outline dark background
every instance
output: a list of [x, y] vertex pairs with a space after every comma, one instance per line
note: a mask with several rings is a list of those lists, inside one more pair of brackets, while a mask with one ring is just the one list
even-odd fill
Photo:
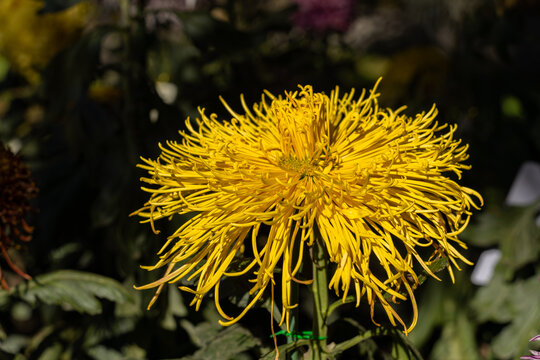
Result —
[[[83, 26], [69, 32], [74, 38], [57, 51], [46, 66], [35, 65], [40, 79], [32, 81], [21, 71], [16, 58], [2, 50], [26, 37], [49, 44], [60, 42], [59, 33], [22, 20], [15, 30], [0, 22], [0, 140], [19, 153], [30, 168], [40, 190], [28, 222], [36, 226], [32, 241], [14, 253], [17, 263], [36, 279], [40, 277], [54, 295], [40, 293], [33, 299], [20, 279], [11, 276], [12, 292], [0, 294], [0, 359], [112, 359], [213, 358], [256, 359], [273, 349], [265, 309], [252, 311], [236, 328], [220, 328], [211, 298], [198, 313], [188, 306], [191, 298], [170, 285], [150, 311], [145, 310], [153, 291], [134, 291], [131, 285], [149, 282], [160, 276], [138, 268], [142, 264], [152, 264], [163, 239], [181, 220], [160, 223], [160, 236], [128, 215], [143, 205], [148, 195], [140, 190], [139, 156], [156, 158], [159, 142], [177, 138], [187, 116], [196, 117], [198, 105], [227, 118], [218, 96], [223, 96], [234, 109], [240, 109], [239, 94], [243, 93], [248, 103], [259, 101], [264, 88], [276, 94], [311, 83], [317, 91], [329, 92], [337, 85], [343, 90], [371, 88], [382, 75], [380, 105], [395, 108], [405, 105], [410, 116], [437, 104], [439, 122], [458, 123], [458, 134], [469, 146], [471, 170], [466, 172], [461, 183], [482, 192], [487, 203], [463, 237], [471, 246], [466, 256], [475, 262], [484, 249], [501, 248], [502, 258], [489, 285], [481, 288], [470, 283], [471, 267], [465, 266], [452, 286], [447, 276], [442, 283], [430, 279], [419, 289], [420, 323], [407, 339], [426, 359], [512, 359], [527, 353], [527, 340], [540, 332], [540, 248], [535, 205], [514, 209], [503, 202], [522, 163], [540, 159], [540, 3], [532, 0], [474, 0], [268, 1], [238, 0], [204, 1], [104, 1], [91, 3]], [[416, 358], [394, 344], [405, 341], [389, 330], [372, 341], [349, 350], [342, 358]], [[330, 342], [350, 338], [359, 327], [372, 328], [366, 304], [343, 309], [352, 322], [330, 330]], [[59, 14], [68, 4], [57, 0], [45, 0], [42, 14]], [[242, 306], [241, 290], [231, 292], [231, 309]], [[0, 7], [0, 14], [14, 17], [18, 6], [8, 9]], [[57, 277], [61, 268], [74, 272]], [[65, 18], [59, 17], [54, 26], [60, 27]], [[85, 284], [81, 271], [90, 276]], [[84, 293], [82, 300], [73, 294]]]

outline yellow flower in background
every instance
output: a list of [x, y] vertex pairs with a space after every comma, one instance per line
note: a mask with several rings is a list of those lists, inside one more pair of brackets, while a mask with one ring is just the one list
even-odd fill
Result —
[[26, 78], [32, 84], [40, 81], [39, 71], [44, 68], [57, 53], [75, 40], [79, 35], [87, 20], [89, 9], [89, 3], [82, 2], [63, 11], [53, 13], [37, 14], [44, 6], [43, 1], [29, 0], [1, 0], [0, 5], [0, 51], [10, 62], [14, 69]]
[[[413, 290], [418, 283], [417, 267], [436, 277], [427, 267], [441, 257], [449, 258], [451, 279], [453, 266], [459, 269], [456, 259], [469, 263], [457, 250], [466, 247], [457, 237], [469, 223], [472, 207], [478, 209], [483, 199], [472, 189], [461, 186], [449, 176], [460, 178], [467, 156], [467, 147], [454, 137], [456, 126], [440, 125], [434, 120], [437, 114], [435, 107], [412, 118], [402, 114], [404, 107], [396, 110], [378, 108], [376, 87], [355, 97], [354, 90], [341, 96], [338, 87], [328, 95], [314, 92], [311, 86], [299, 86], [299, 90], [278, 97], [266, 92], [261, 101], [250, 108], [241, 97], [245, 114], [237, 114], [224, 102], [232, 117], [231, 121], [219, 121], [216, 114], [206, 115], [203, 108], [195, 124], [187, 119], [188, 132], [182, 132], [180, 141], [167, 141], [158, 160], [144, 159], [140, 167], [148, 172], [149, 177], [140, 179], [150, 186], [141, 188], [151, 194], [149, 201], [136, 213], [153, 227], [156, 220], [190, 212], [193, 216], [172, 234], [159, 252], [160, 258], [156, 265], [142, 267], [148, 270], [168, 267], [162, 279], [137, 289], [160, 288], [165, 283], [193, 280], [194, 288], [182, 285], [180, 289], [190, 292], [198, 309], [205, 294], [213, 289], [217, 309], [224, 318], [221, 325], [230, 325], [237, 321], [261, 298], [268, 285], [280, 284], [282, 301], [282, 322], [289, 319], [289, 311], [297, 305], [291, 302], [291, 282], [307, 283], [296, 278], [303, 263], [312, 261], [303, 257], [304, 249], [320, 239], [331, 261], [329, 287], [344, 299], [350, 291], [355, 293], [358, 305], [364, 297], [371, 307], [372, 319], [375, 303], [381, 304], [393, 326], [398, 321], [408, 332], [416, 323], [416, 307]], [[251, 276], [251, 301], [239, 315], [231, 317], [222, 310], [219, 303], [220, 279], [242, 275]], [[409, 297], [414, 311], [412, 325], [406, 326], [391, 304]], [[253, 260], [242, 269], [233, 271], [230, 263], [241, 255]]]

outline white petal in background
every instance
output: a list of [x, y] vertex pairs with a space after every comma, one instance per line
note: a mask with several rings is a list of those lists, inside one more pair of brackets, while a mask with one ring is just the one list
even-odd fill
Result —
[[178, 89], [176, 85], [172, 83], [168, 82], [158, 81], [155, 84], [156, 91], [165, 104], [173, 104], [176, 99], [178, 93]]
[[533, 162], [525, 162], [521, 167], [511, 187], [506, 199], [506, 204], [510, 206], [526, 206], [531, 204], [540, 198], [540, 164]]
[[475, 266], [471, 275], [471, 282], [476, 285], [481, 286], [487, 285], [490, 281], [493, 275], [495, 267], [500, 259], [502, 255], [501, 251], [498, 249], [490, 249], [481, 253], [481, 254]]
[[[506, 200], [506, 204], [510, 206], [526, 206], [531, 204], [540, 199], [540, 164], [535, 162], [525, 162], [520, 168], [508, 194]], [[540, 213], [536, 218], [536, 223], [540, 228]]]

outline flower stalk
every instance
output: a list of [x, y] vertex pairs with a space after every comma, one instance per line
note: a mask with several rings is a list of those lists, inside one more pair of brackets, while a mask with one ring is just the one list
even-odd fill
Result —
[[[289, 331], [287, 337], [287, 344], [295, 343], [298, 339], [293, 335], [299, 328], [298, 322], [299, 318], [298, 310], [298, 306], [290, 311], [290, 320]], [[298, 284], [294, 284], [291, 288], [291, 298], [294, 303], [298, 303]], [[298, 351], [294, 350], [289, 356], [288, 354], [287, 360], [298, 360]]]
[[328, 295], [328, 286], [326, 269], [328, 264], [325, 255], [324, 250], [317, 240], [315, 241], [312, 249], [313, 251], [313, 278], [312, 291], [314, 303], [313, 331], [314, 335], [312, 351], [313, 351], [313, 360], [327, 360], [327, 346], [326, 342], [327, 334]]

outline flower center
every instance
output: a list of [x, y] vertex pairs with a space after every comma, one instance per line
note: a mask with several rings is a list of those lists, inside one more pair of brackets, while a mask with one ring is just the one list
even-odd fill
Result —
[[278, 163], [281, 168], [287, 171], [294, 172], [301, 174], [301, 176], [311, 175], [313, 174], [314, 166], [307, 157], [302, 159], [292, 155], [285, 155], [280, 159]]

